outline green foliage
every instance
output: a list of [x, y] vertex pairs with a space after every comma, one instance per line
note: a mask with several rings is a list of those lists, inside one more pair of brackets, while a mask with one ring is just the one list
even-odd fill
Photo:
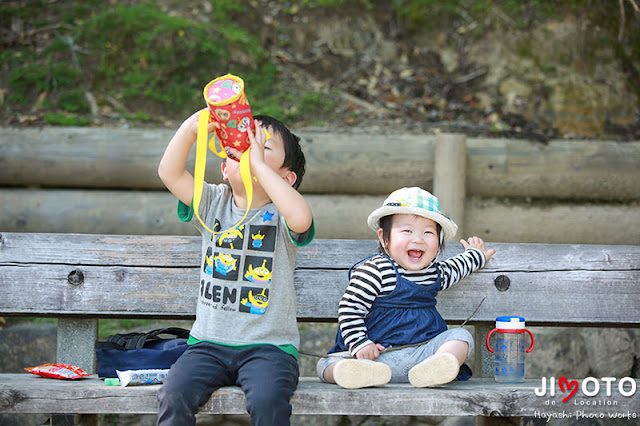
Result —
[[101, 340], [106, 340], [111, 335], [126, 332], [131, 329], [145, 326], [154, 322], [150, 320], [120, 319], [110, 319], [106, 320], [99, 320], [98, 337]]
[[145, 113], [141, 111], [139, 111], [134, 114], [133, 119], [143, 122], [147, 122], [151, 121], [151, 117], [150, 117]]
[[90, 120], [85, 117], [79, 117], [79, 116], [62, 113], [45, 113], [45, 119], [46, 123], [51, 125], [70, 126], [85, 126], [89, 124]]
[[391, 0], [391, 7], [400, 17], [405, 19], [408, 29], [413, 31], [426, 26], [432, 29], [437, 29], [447, 25], [450, 20], [457, 12], [461, 2], [459, 1], [451, 1], [445, 2], [437, 0]]
[[[48, 124], [77, 125], [89, 122], [89, 107], [83, 92], [91, 91], [99, 106], [107, 104], [106, 97], [117, 99], [124, 106], [116, 111], [121, 117], [148, 123], [182, 119], [204, 104], [202, 89], [211, 79], [229, 72], [245, 79], [248, 98], [255, 113], [272, 115], [290, 122], [317, 123], [330, 118], [334, 105], [325, 96], [292, 87], [287, 75], [281, 75], [258, 35], [281, 49], [293, 40], [287, 29], [278, 27], [278, 18], [269, 29], [260, 2], [249, 0], [210, 0], [182, 6], [174, 0], [162, 2], [143, 0], [69, 0], [65, 1], [23, 0], [18, 8], [11, 1], [1, 10], [0, 23], [9, 35], [0, 51], [0, 80], [7, 91], [3, 99], [7, 114], [18, 114], [35, 106], [39, 114], [45, 113]], [[578, 0], [279, 0], [268, 4], [281, 14], [324, 13], [323, 9], [371, 12], [375, 19], [390, 21], [398, 31], [408, 33], [443, 30], [463, 38], [482, 36], [491, 27], [500, 26], [500, 30], [510, 31], [533, 26], [543, 19], [561, 17], [569, 13], [585, 17], [587, 24], [609, 29], [596, 43], [617, 46], [616, 53], [634, 78], [640, 72], [632, 59], [640, 56], [640, 38], [636, 37], [637, 20], [629, 2], [623, 2], [628, 11], [626, 24], [621, 28], [619, 8], [602, 1]], [[523, 41], [517, 48], [527, 59], [532, 57], [532, 47]], [[19, 21], [25, 32], [18, 34], [12, 28]], [[617, 40], [618, 29], [623, 30], [625, 41]], [[554, 64], [536, 64], [543, 69], [552, 69]]]
[[[98, 321], [98, 338], [101, 340], [105, 340], [110, 335], [126, 332], [132, 329], [146, 326], [150, 324], [158, 325], [158, 322], [151, 320], [137, 319], [104, 319]], [[58, 320], [55, 318], [6, 317], [4, 319], [5, 327], [10, 327], [22, 323], [29, 322], [38, 324], [42, 323], [53, 324], [57, 324]], [[175, 326], [175, 322], [167, 321], [166, 327]]]
[[0, 324], [4, 323], [4, 326], [7, 327], [14, 326], [20, 323], [26, 322], [41, 323], [57, 324], [57, 319], [53, 318], [36, 318], [14, 317], [3, 317], [4, 321], [0, 321]]
[[371, 2], [367, 0], [292, 0], [282, 0], [281, 3], [283, 7], [287, 7], [290, 11], [294, 11], [300, 9], [316, 7], [333, 8], [343, 6], [349, 4], [366, 7], [370, 7]]
[[84, 113], [89, 112], [90, 108], [82, 90], [77, 89], [61, 93], [58, 97], [58, 106], [64, 111], [72, 113]]
[[533, 15], [541, 19], [557, 16], [561, 11], [572, 10], [578, 10], [589, 7], [590, 0], [550, 1], [544, 0], [409, 0], [391, 0], [391, 7], [398, 15], [406, 20], [407, 27], [411, 32], [422, 28], [439, 29], [451, 28], [457, 23], [465, 23], [474, 22], [479, 24], [475, 27], [477, 36], [481, 34], [491, 22], [499, 17], [509, 20], [510, 25], [523, 28], [531, 24]]
[[[26, 48], [19, 46], [11, 46], [0, 53], [3, 63], [11, 63], [13, 68], [8, 77], [8, 103], [16, 105], [34, 105], [41, 94], [47, 92], [47, 123], [63, 125], [70, 123], [76, 125], [84, 121], [61, 112], [88, 113], [88, 105], [81, 91], [91, 91], [99, 99], [109, 96], [117, 98], [131, 110], [144, 109], [145, 113], [137, 118], [146, 121], [165, 113], [181, 117], [199, 107], [203, 106], [202, 89], [210, 79], [234, 70], [240, 76], [262, 82], [255, 90], [263, 95], [268, 87], [273, 90], [275, 71], [269, 68], [268, 56], [249, 28], [237, 25], [233, 18], [246, 10], [246, 1], [211, 1], [213, 7], [208, 22], [180, 17], [162, 11], [155, 2], [136, 2], [128, 6], [126, 1], [103, 2], [92, 0], [87, 2], [59, 2], [47, 3], [47, 21], [39, 17], [24, 15], [25, 20], [32, 19], [31, 25], [37, 26], [56, 25], [55, 36], [42, 46]], [[13, 17], [22, 16], [22, 10], [9, 8], [0, 20], [8, 28]], [[41, 2], [31, 0], [26, 9], [33, 11], [42, 6]], [[261, 72], [266, 72], [266, 78], [261, 78]]]
[[331, 99], [335, 99], [335, 96], [317, 92], [304, 92], [298, 97], [294, 103], [295, 107], [291, 109], [287, 115], [287, 120], [296, 121], [300, 121], [309, 123], [313, 123], [313, 125], [319, 125], [323, 124], [324, 119], [329, 116], [331, 112], [335, 109], [336, 105]]
[[229, 62], [230, 54], [227, 45], [242, 44], [236, 30], [228, 39], [219, 31], [220, 25], [209, 25], [167, 15], [152, 5], [118, 6], [98, 14], [84, 22], [80, 30], [82, 44], [89, 46], [92, 52], [91, 62], [87, 61], [86, 68], [91, 70], [92, 80], [98, 82], [100, 91], [120, 91], [125, 102], [144, 98], [161, 105], [193, 104], [202, 96], [191, 83], [199, 82], [203, 86], [211, 77], [211, 71]]
[[99, 424], [104, 425], [114, 425], [114, 426], [119, 424], [119, 416], [116, 414], [100, 414], [99, 417], [100, 420]]

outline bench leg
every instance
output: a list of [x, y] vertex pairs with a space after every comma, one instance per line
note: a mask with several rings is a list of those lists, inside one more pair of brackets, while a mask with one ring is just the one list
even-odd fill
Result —
[[57, 341], [57, 361], [61, 363], [68, 363], [80, 367], [86, 372], [91, 374], [95, 374], [97, 370], [95, 347], [95, 343], [98, 335], [98, 319], [76, 319], [58, 318]]

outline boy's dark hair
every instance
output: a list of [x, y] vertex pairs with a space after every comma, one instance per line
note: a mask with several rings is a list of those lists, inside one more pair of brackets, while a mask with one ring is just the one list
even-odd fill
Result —
[[[389, 215], [379, 218], [379, 226], [382, 230], [382, 238], [385, 243], [389, 243], [393, 215]], [[437, 228], [438, 238], [440, 242], [440, 236], [442, 232], [442, 228], [440, 224], [436, 222]], [[378, 250], [379, 253], [383, 254], [387, 253], [381, 241]], [[443, 252], [445, 245], [444, 241], [439, 243], [439, 252]]]
[[285, 156], [282, 167], [287, 168], [295, 173], [297, 177], [296, 181], [293, 186], [297, 190], [301, 183], [306, 170], [306, 162], [305, 157], [300, 145], [300, 138], [294, 134], [280, 121], [270, 116], [264, 115], [255, 115], [253, 120], [259, 120], [263, 127], [270, 127], [276, 132], [280, 134], [284, 143]]

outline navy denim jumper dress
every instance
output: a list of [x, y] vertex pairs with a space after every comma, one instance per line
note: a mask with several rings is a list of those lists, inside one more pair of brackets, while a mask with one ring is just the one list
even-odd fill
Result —
[[[390, 294], [376, 298], [364, 320], [369, 339], [386, 347], [420, 343], [424, 342], [440, 334], [448, 329], [444, 320], [437, 310], [435, 297], [440, 289], [442, 280], [440, 270], [436, 264], [438, 276], [437, 281], [427, 286], [417, 284], [401, 276], [392, 260], [386, 256], [382, 255], [389, 260], [396, 273], [396, 287]], [[339, 329], [336, 338], [336, 343], [328, 353], [348, 351]], [[353, 265], [349, 273], [349, 280], [354, 267], [376, 255], [372, 255]]]
[[[438, 276], [437, 280], [428, 286], [415, 283], [401, 276], [392, 260], [385, 255], [381, 254], [391, 263], [396, 274], [396, 286], [390, 294], [375, 299], [364, 321], [366, 326], [369, 340], [382, 344], [385, 348], [426, 342], [448, 329], [444, 320], [436, 308], [436, 296], [440, 289], [442, 282], [441, 272], [436, 262], [435, 266]], [[336, 336], [336, 343], [327, 353], [348, 351], [339, 329]], [[472, 369], [464, 362], [456, 378], [462, 381], [469, 380], [472, 376]], [[368, 259], [377, 255], [372, 255], [354, 264], [349, 271], [349, 279], [354, 268]]]

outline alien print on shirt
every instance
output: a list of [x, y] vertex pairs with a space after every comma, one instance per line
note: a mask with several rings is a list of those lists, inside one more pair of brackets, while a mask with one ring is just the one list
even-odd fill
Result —
[[240, 305], [240, 312], [244, 312], [261, 315], [265, 313], [268, 305], [268, 289], [264, 288], [243, 287], [242, 289]]
[[247, 256], [245, 262], [245, 267], [244, 280], [259, 284], [267, 285], [271, 283], [271, 268], [272, 262], [271, 258], [267, 258], [254, 256]]
[[253, 250], [260, 251], [272, 252], [275, 250], [276, 232], [276, 228], [273, 226], [255, 225], [251, 225], [249, 235], [249, 248]]
[[[242, 249], [243, 245], [244, 236], [243, 232], [246, 225], [242, 225], [237, 228], [232, 228], [226, 231], [221, 234], [212, 235], [212, 242], [214, 240], [216, 247], [235, 249], [234, 248]], [[216, 220], [216, 227], [219, 227], [219, 221]]]
[[[251, 219], [238, 227], [230, 229], [221, 234], [212, 235], [204, 257], [203, 266], [204, 278], [201, 283], [200, 294], [200, 303], [213, 310], [232, 311], [257, 315], [266, 314], [269, 303], [269, 290], [272, 277], [273, 259], [278, 228], [275, 222], [279, 215], [267, 208], [256, 215]], [[216, 218], [213, 229], [221, 229], [221, 223]]]

